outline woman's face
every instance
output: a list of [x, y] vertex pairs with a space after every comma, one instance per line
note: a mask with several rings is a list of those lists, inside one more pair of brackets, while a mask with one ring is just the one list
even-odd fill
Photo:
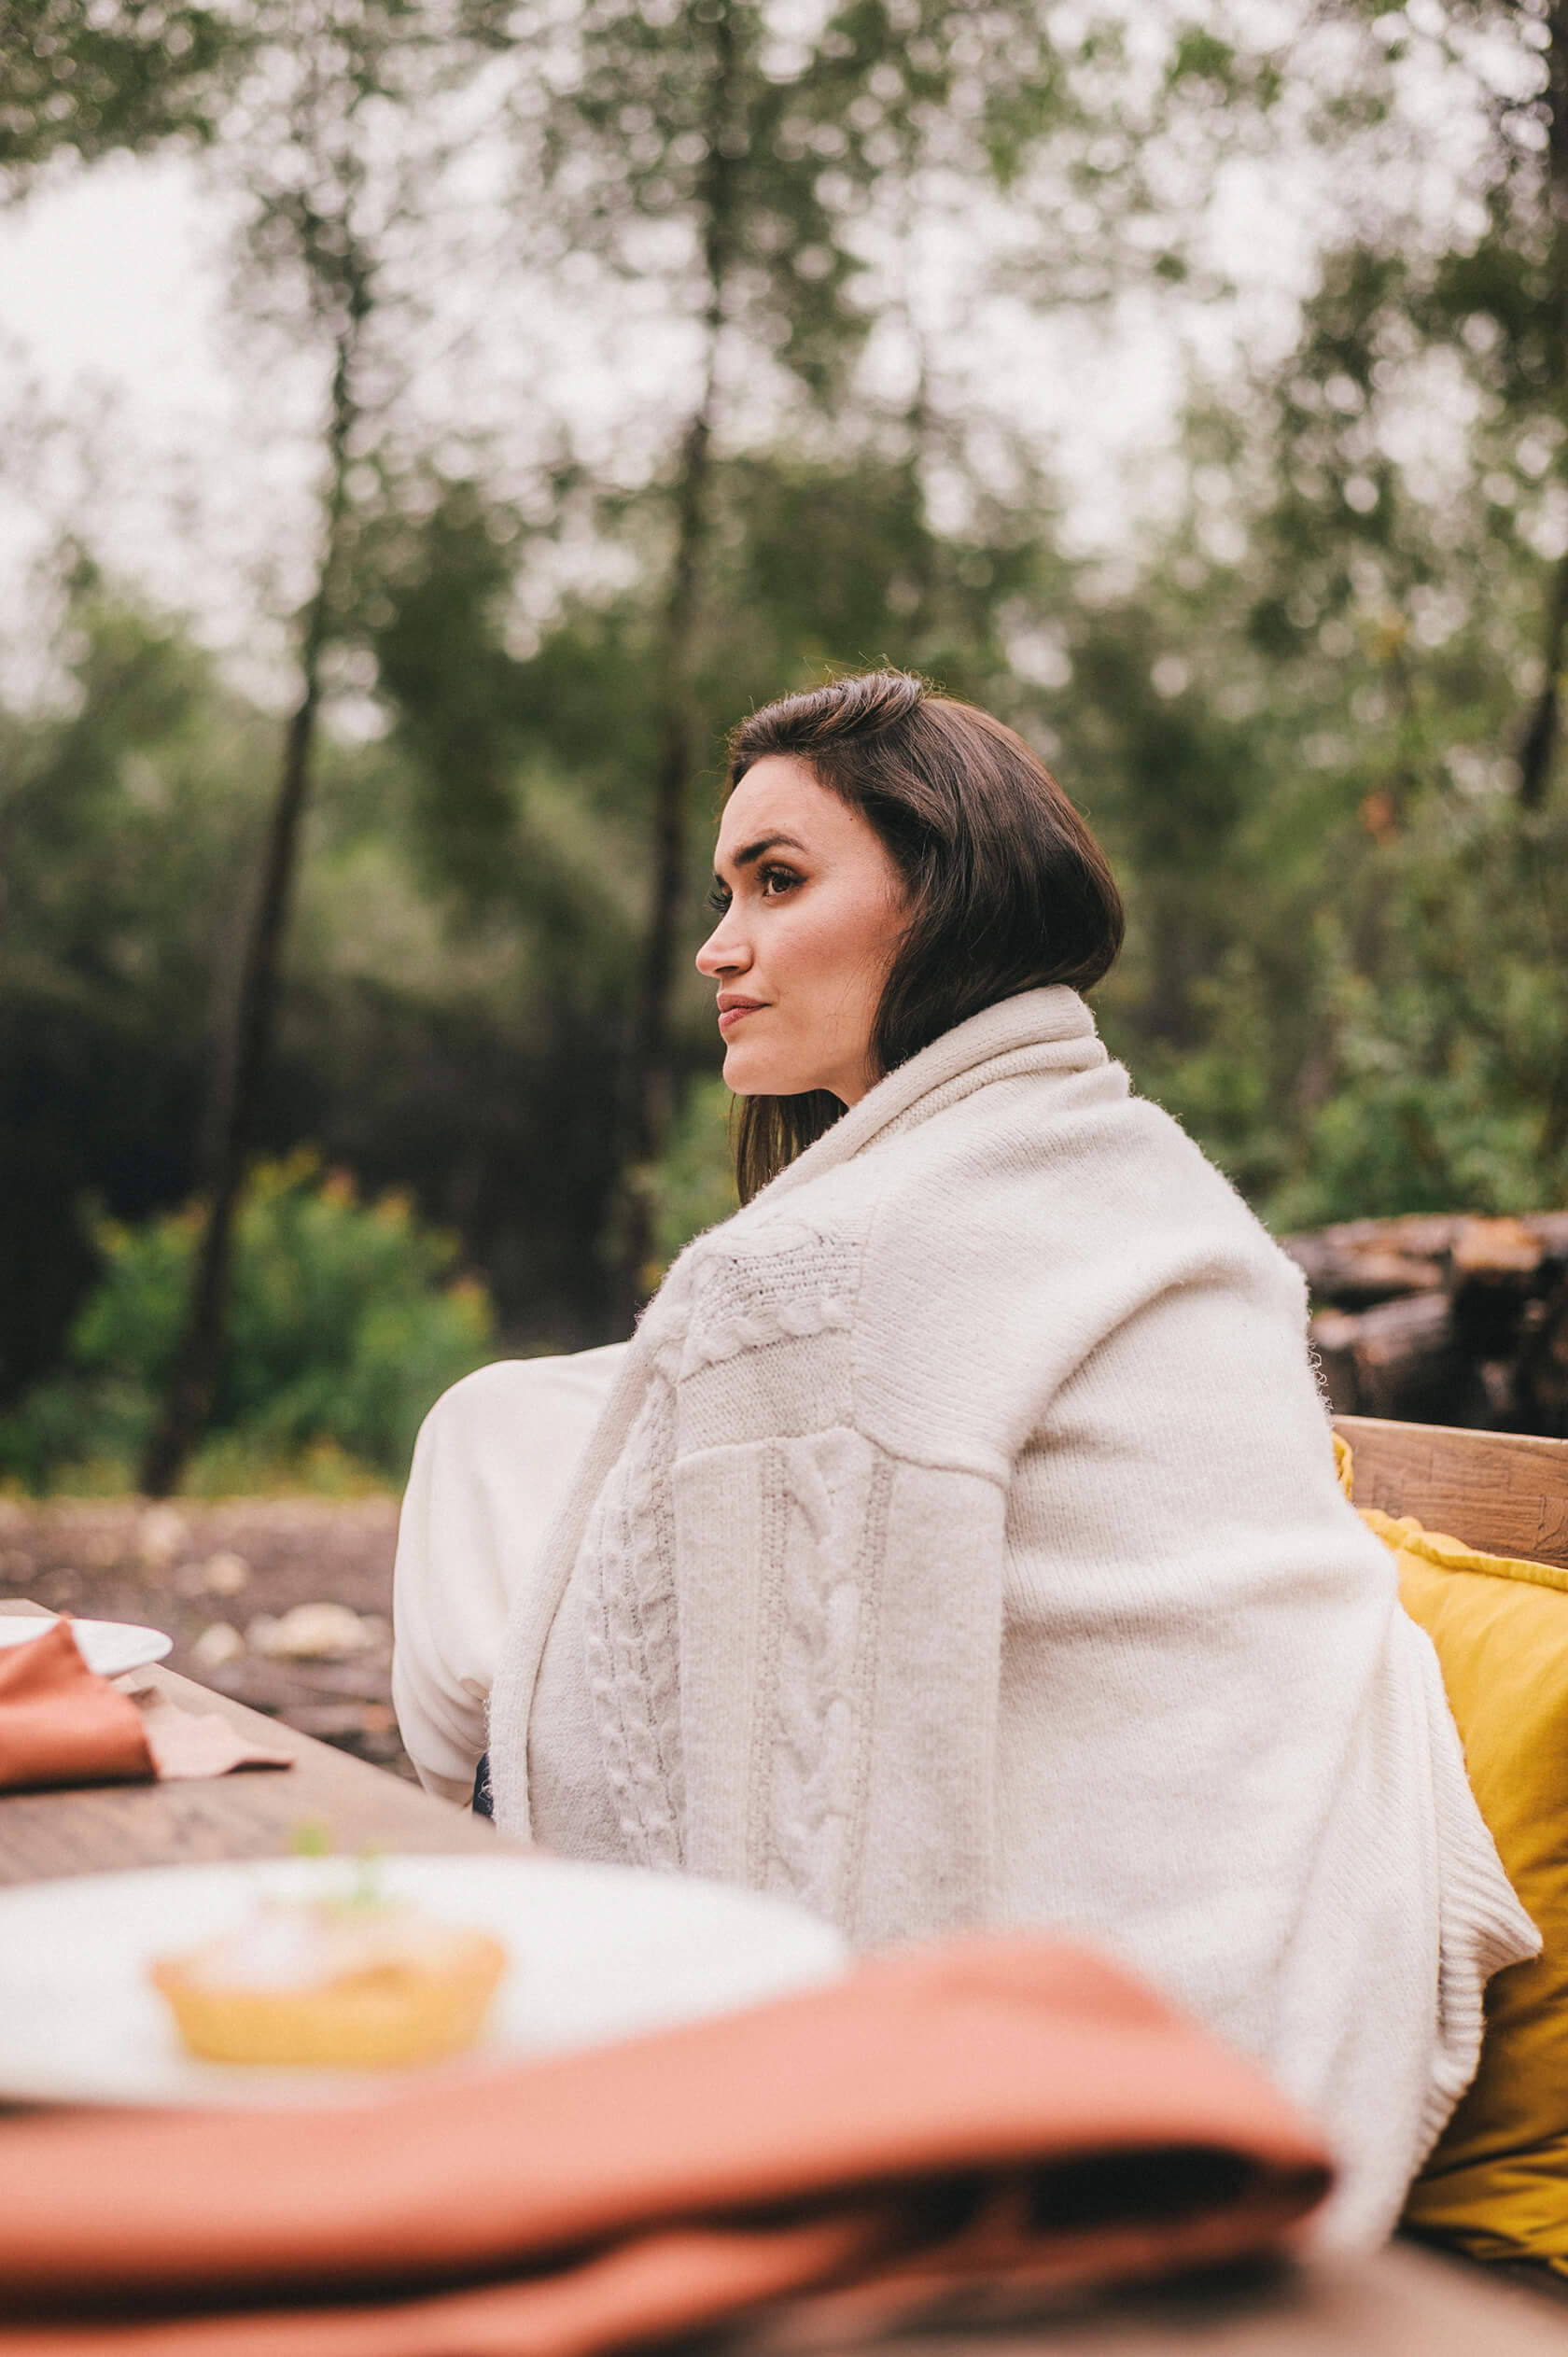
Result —
[[907, 917], [907, 896], [894, 863], [870, 823], [840, 797], [819, 785], [805, 762], [776, 754], [758, 760], [733, 792], [723, 810], [715, 858], [715, 902], [722, 914], [696, 959], [699, 971], [718, 983], [719, 1025], [725, 1043], [724, 1081], [736, 1095], [785, 1096], [821, 1088], [853, 1105], [878, 1076], [870, 1058], [872, 1030], [884, 982]]

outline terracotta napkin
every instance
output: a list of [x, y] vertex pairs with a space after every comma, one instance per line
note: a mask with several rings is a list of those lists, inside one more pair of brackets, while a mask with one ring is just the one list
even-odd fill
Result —
[[35, 1640], [0, 1651], [0, 1788], [101, 1783], [151, 1777], [155, 1772], [135, 1704], [86, 1666], [66, 1620], [58, 1620]]
[[1256, 2070], [1099, 1956], [1032, 1937], [982, 1935], [869, 1958], [841, 1983], [729, 2016], [594, 2052], [436, 2083], [372, 2106], [321, 2113], [29, 2116], [0, 2126], [0, 2357], [586, 2357], [629, 2340], [691, 2334], [778, 2296], [847, 2286], [881, 2318], [975, 2285], [1057, 2287], [1137, 2277], [1277, 2248], [1323, 2195], [1331, 2173], [1321, 2140]]
[[60, 1619], [36, 1639], [0, 1650], [0, 1790], [210, 1776], [245, 1765], [289, 1765], [291, 1752], [253, 1744], [219, 1713], [191, 1715], [164, 1701], [153, 1689], [135, 1698], [87, 1668], [66, 1619]]

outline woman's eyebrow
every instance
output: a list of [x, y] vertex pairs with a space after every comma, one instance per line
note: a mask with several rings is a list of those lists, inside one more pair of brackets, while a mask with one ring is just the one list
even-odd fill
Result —
[[769, 849], [783, 846], [805, 851], [807, 847], [797, 838], [785, 833], [780, 832], [766, 835], [736, 851], [733, 864], [737, 868], [748, 866], [757, 861]]

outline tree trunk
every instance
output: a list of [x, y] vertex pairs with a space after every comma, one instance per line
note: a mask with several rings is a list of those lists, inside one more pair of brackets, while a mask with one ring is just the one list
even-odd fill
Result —
[[297, 863], [301, 826], [311, 780], [319, 702], [321, 665], [331, 628], [331, 599], [339, 565], [346, 492], [347, 442], [354, 416], [351, 390], [354, 331], [351, 326], [337, 340], [328, 436], [329, 472], [321, 560], [315, 591], [305, 616], [301, 650], [301, 692], [286, 733], [277, 793], [270, 819], [260, 877], [247, 933], [231, 1024], [219, 1055], [209, 1122], [204, 1192], [207, 1207], [179, 1349], [141, 1468], [140, 1487], [147, 1496], [163, 1496], [175, 1490], [210, 1420], [219, 1375], [230, 1305], [233, 1231], [259, 1088], [275, 1024], [283, 945]]
[[737, 159], [731, 149], [737, 50], [730, 7], [722, 0], [714, 21], [714, 50], [702, 201], [706, 292], [703, 390], [683, 436], [674, 496], [676, 540], [661, 634], [664, 700], [658, 725], [659, 754], [653, 782], [651, 897], [630, 1040], [612, 1296], [619, 1328], [627, 1330], [656, 1281], [657, 1166], [667, 1143], [675, 1105], [673, 1013], [689, 851], [691, 779], [698, 758], [702, 722], [697, 706], [696, 674], [703, 608], [719, 350], [724, 322], [728, 277], [735, 251], [735, 187]]
[[[1548, 109], [1547, 194], [1554, 314], [1551, 323], [1553, 366], [1560, 408], [1568, 400], [1568, 0], [1552, 0], [1547, 11], [1547, 105]], [[1519, 800], [1525, 811], [1537, 811], [1544, 806], [1549, 787], [1560, 726], [1559, 682], [1568, 625], [1568, 556], [1562, 557], [1554, 568], [1543, 638], [1543, 680], [1520, 740], [1519, 758]]]
[[1521, 737], [1519, 757], [1519, 803], [1525, 811], [1538, 811], [1544, 807], [1549, 786], [1560, 729], [1559, 679], [1562, 665], [1565, 634], [1568, 630], [1568, 556], [1555, 566], [1542, 646], [1543, 682]]

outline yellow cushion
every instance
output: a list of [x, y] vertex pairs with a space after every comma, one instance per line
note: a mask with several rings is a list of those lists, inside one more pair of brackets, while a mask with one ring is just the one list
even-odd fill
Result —
[[[1513, 1887], [1544, 1937], [1542, 1955], [1495, 1975], [1486, 1995], [1488, 2027], [1477, 2074], [1409, 2194], [1405, 2222], [1483, 2258], [1533, 2258], [1568, 2276], [1568, 1569], [1484, 1554], [1415, 1522], [1364, 1509], [1363, 1517], [1396, 1555], [1403, 1606], [1432, 1637], [1464, 1749], [1471, 1786]], [[1347, 1451], [1340, 1476], [1350, 1489]]]

